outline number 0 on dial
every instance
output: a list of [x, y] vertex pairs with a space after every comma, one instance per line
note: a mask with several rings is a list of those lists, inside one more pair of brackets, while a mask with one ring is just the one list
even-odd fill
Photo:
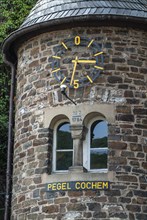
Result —
[[69, 87], [77, 89], [85, 85], [91, 84], [99, 77], [100, 73], [104, 68], [103, 67], [103, 51], [102, 51], [100, 46], [99, 45], [94, 39], [90, 39], [86, 37], [75, 36], [74, 38], [66, 39], [59, 43], [57, 51], [52, 57], [52, 70], [51, 72], [59, 83], [60, 85], [65, 84]]

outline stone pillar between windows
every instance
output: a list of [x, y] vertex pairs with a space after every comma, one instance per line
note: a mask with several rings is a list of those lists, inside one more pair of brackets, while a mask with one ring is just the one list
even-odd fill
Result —
[[78, 172], [83, 171], [83, 141], [85, 138], [85, 132], [84, 132], [85, 130], [83, 125], [71, 125], [71, 133], [73, 140], [73, 163], [72, 167], [69, 168], [69, 172], [70, 171]]

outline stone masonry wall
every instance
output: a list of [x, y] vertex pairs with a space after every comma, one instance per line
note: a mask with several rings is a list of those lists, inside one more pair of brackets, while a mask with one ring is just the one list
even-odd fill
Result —
[[[42, 34], [24, 43], [21, 47], [18, 52], [17, 87], [16, 101], [15, 138], [13, 169], [12, 220], [72, 220], [77, 219], [82, 220], [91, 219], [120, 220], [124, 219], [137, 220], [143, 220], [147, 219], [147, 178], [146, 174], [147, 164], [146, 160], [147, 146], [147, 33], [137, 29], [113, 27], [89, 28], [78, 28]], [[66, 105], [67, 107], [73, 105], [69, 100], [62, 96], [58, 84], [51, 74], [51, 57], [58, 41], [76, 35], [86, 35], [91, 39], [95, 38], [99, 41], [103, 48], [105, 53], [105, 66], [104, 71], [94, 84], [76, 90], [72, 89], [67, 91], [70, 97], [78, 103], [86, 103], [92, 106], [93, 103], [115, 105], [115, 123], [109, 125], [109, 149], [108, 172], [113, 170], [115, 181], [111, 182], [110, 190], [106, 191], [102, 191], [59, 192], [47, 193], [44, 185], [42, 181], [42, 174], [49, 173], [50, 167], [49, 167], [51, 155], [48, 153], [52, 142], [49, 138], [49, 128], [44, 126], [43, 122], [45, 109]]]

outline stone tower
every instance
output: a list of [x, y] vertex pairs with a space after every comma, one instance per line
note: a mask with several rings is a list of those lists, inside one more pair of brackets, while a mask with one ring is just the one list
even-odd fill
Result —
[[77, 219], [82, 220], [86, 219], [97, 220], [147, 220], [147, 178], [146, 174], [147, 164], [146, 160], [147, 146], [147, 4], [146, 0], [115, 0], [111, 1], [85, 0], [39, 0], [19, 29], [10, 35], [4, 42], [3, 49], [5, 60], [12, 68], [13, 83], [16, 82], [15, 108], [15, 136], [13, 150], [13, 177], [11, 208], [11, 220], [72, 220]]

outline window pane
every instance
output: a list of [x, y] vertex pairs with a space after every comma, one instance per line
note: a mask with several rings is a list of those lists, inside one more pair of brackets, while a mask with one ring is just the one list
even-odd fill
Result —
[[72, 162], [73, 152], [69, 151], [71, 152], [57, 152], [57, 157], [56, 170], [68, 170], [69, 167], [72, 166]]
[[100, 148], [104, 147], [104, 148], [108, 147], [107, 142], [108, 130], [107, 123], [104, 121], [97, 121], [93, 123], [91, 127], [91, 148], [97, 148], [101, 147]]
[[91, 149], [90, 154], [90, 169], [102, 169], [107, 168], [107, 151], [109, 150], [105, 149], [100, 149], [102, 150], [98, 149]]
[[91, 135], [90, 152], [90, 169], [102, 169], [107, 168], [107, 161], [108, 143], [108, 129], [107, 122], [105, 121], [101, 121], [99, 120], [94, 122], [91, 127]]
[[62, 123], [62, 124], [58, 126], [57, 131], [57, 149], [72, 149], [73, 147], [73, 141], [71, 137], [70, 128], [70, 124], [68, 123]]

